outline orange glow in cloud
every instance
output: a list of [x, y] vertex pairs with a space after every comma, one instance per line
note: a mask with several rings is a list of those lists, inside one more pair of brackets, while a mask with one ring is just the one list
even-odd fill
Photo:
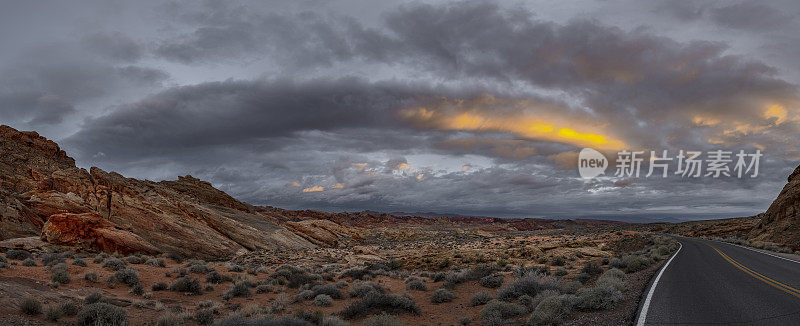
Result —
[[333, 189], [343, 189], [345, 187], [344, 184], [340, 183], [337, 183], [335, 184], [329, 188]]
[[[533, 114], [494, 112], [475, 108], [461, 108], [454, 110], [441, 110], [425, 108], [412, 108], [401, 111], [400, 116], [404, 119], [415, 123], [423, 127], [445, 130], [484, 132], [505, 132], [524, 138], [557, 142], [569, 144], [579, 147], [591, 147], [597, 149], [618, 150], [626, 147], [625, 143], [594, 130], [596, 127], [585, 121], [574, 121], [564, 117], [557, 117], [552, 114], [548, 117], [544, 114]], [[522, 103], [514, 103], [517, 107], [528, 103]], [[457, 102], [458, 106], [464, 102]]]
[[719, 119], [711, 118], [700, 116], [694, 116], [692, 120], [695, 125], [700, 126], [714, 126], [719, 124], [720, 120]]
[[786, 120], [788, 113], [784, 106], [779, 104], [775, 104], [770, 106], [764, 111], [764, 115], [765, 119], [771, 119], [776, 118], [775, 124], [777, 125], [782, 123]]
[[326, 188], [319, 186], [314, 186], [309, 188], [305, 188], [301, 191], [304, 193], [313, 192], [319, 192], [324, 190]]

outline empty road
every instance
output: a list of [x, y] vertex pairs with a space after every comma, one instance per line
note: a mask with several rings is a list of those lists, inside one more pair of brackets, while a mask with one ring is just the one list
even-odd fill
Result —
[[800, 325], [800, 262], [782, 259], [731, 244], [692, 238], [676, 237], [682, 247], [648, 291], [655, 286], [646, 309], [647, 300], [641, 305], [637, 324], [654, 325]]

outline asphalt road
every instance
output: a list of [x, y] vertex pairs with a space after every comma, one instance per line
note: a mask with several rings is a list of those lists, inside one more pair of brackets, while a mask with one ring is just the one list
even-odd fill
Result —
[[786, 260], [727, 243], [691, 238], [677, 237], [682, 247], [663, 271], [655, 286], [644, 319], [641, 315], [647, 300], [642, 304], [637, 321], [649, 325], [800, 325], [800, 262]]

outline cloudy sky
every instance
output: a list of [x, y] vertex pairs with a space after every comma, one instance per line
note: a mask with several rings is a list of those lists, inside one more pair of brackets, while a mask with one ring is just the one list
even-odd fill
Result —
[[[367, 0], [126, 2], [104, 1], [5, 2], [0, 11], [0, 123], [37, 132], [60, 143], [81, 167], [95, 166], [127, 176], [158, 181], [188, 174], [204, 179], [244, 201], [294, 209], [406, 211], [511, 217], [591, 217], [628, 220], [689, 219], [754, 215], [766, 209], [800, 161], [800, 66], [795, 63], [800, 54], [800, 5], [795, 1], [620, 1], [400, 2]], [[682, 178], [673, 159], [669, 177], [644, 177], [649, 167], [644, 163], [641, 177], [614, 176], [614, 165], [602, 177], [583, 181], [577, 171], [577, 152], [586, 147], [598, 149], [614, 161], [619, 150], [664, 151], [674, 158], [680, 150], [707, 151], [762, 152], [758, 177]]]

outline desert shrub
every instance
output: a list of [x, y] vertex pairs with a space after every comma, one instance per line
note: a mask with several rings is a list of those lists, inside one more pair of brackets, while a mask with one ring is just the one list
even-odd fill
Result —
[[201, 260], [194, 260], [190, 262], [186, 265], [188, 273], [200, 274], [204, 274], [209, 273], [212, 269], [208, 267], [206, 262]]
[[58, 254], [52, 253], [47, 253], [49, 254], [45, 254], [41, 255], [42, 265], [47, 266], [51, 266], [62, 263], [65, 263], [65, 260], [61, 258]]
[[244, 269], [241, 265], [235, 264], [230, 264], [228, 267], [228, 271], [231, 272], [240, 272], [244, 271]]
[[373, 283], [355, 283], [352, 287], [348, 293], [350, 297], [363, 297], [367, 294], [373, 292], [381, 294], [385, 293], [385, 291], [380, 285]]
[[25, 250], [13, 249], [6, 251], [6, 258], [14, 260], [24, 260], [32, 257], [31, 253]]
[[445, 280], [446, 276], [446, 274], [442, 272], [437, 272], [430, 275], [430, 277], [431, 281], [436, 282], [441, 282]]
[[300, 291], [294, 296], [292, 301], [295, 302], [301, 302], [310, 300], [314, 298], [314, 292], [310, 290], [304, 290]]
[[234, 297], [247, 297], [251, 296], [250, 288], [247, 283], [243, 282], [235, 282], [223, 296], [223, 299], [228, 300]]
[[611, 258], [609, 261], [609, 265], [614, 268], [623, 269], [624, 269], [628, 266], [621, 260], [623, 259], [618, 258], [614, 257], [616, 258]]
[[93, 292], [85, 297], [84, 302], [87, 304], [91, 304], [96, 303], [102, 300], [102, 294], [98, 292]]
[[218, 284], [226, 282], [231, 282], [232, 278], [228, 275], [221, 274], [219, 273], [215, 270], [212, 271], [206, 275], [206, 281], [207, 283], [211, 283]]
[[135, 295], [140, 296], [144, 294], [144, 289], [142, 285], [138, 283], [131, 287], [130, 293]]
[[71, 279], [70, 278], [67, 272], [67, 268], [65, 264], [59, 264], [55, 266], [54, 266], [52, 270], [51, 279], [53, 282], [61, 284], [65, 284], [69, 283]]
[[174, 292], [180, 292], [193, 294], [197, 295], [202, 294], [202, 290], [199, 282], [197, 279], [190, 276], [184, 276], [177, 279], [170, 285], [170, 290]]
[[363, 326], [402, 326], [405, 324], [395, 317], [385, 313], [378, 315], [374, 315], [367, 318], [363, 321]]
[[168, 253], [167, 252], [166, 258], [168, 258], [172, 260], [177, 263], [182, 263], [183, 261], [183, 259], [178, 253], [172, 252]]
[[261, 294], [265, 293], [269, 293], [273, 291], [274, 289], [274, 287], [270, 285], [262, 284], [263, 285], [258, 285], [256, 288], [256, 293]]
[[504, 300], [508, 300], [515, 299], [526, 294], [533, 297], [541, 291], [558, 288], [558, 284], [553, 280], [544, 276], [535, 274], [529, 274], [529, 275], [516, 279], [502, 288], [498, 292], [498, 297]]
[[552, 266], [564, 266], [566, 262], [563, 256], [556, 256], [552, 258], [551, 263]]
[[320, 326], [347, 326], [351, 325], [349, 323], [338, 318], [333, 316], [329, 316], [323, 318], [320, 324]]
[[141, 264], [145, 262], [146, 260], [143, 258], [139, 256], [131, 255], [133, 256], [128, 256], [123, 259], [128, 263], [133, 264]]
[[481, 278], [479, 282], [480, 285], [484, 287], [491, 288], [496, 288], [500, 287], [503, 283], [504, 282], [504, 278], [502, 275], [498, 274], [492, 274], [494, 275], [489, 275]]
[[314, 296], [319, 296], [317, 295], [323, 294], [327, 295], [334, 299], [340, 299], [344, 298], [344, 295], [340, 289], [334, 284], [328, 284], [324, 285], [320, 285], [316, 286], [311, 289], [313, 292]]
[[348, 319], [366, 315], [374, 311], [395, 312], [409, 312], [419, 314], [419, 308], [411, 297], [391, 294], [383, 294], [375, 292], [369, 292], [361, 299], [348, 305], [340, 314], [343, 318]]
[[67, 258], [74, 259], [75, 257], [75, 253], [72, 251], [67, 251], [60, 254], [61, 259], [62, 258]]
[[136, 270], [131, 268], [124, 268], [126, 269], [121, 269], [115, 272], [111, 277], [113, 281], [120, 282], [132, 287], [139, 284], [139, 276]]
[[203, 309], [199, 310], [194, 314], [193, 319], [200, 325], [208, 325], [212, 324], [215, 318], [214, 311], [211, 309]]
[[78, 313], [78, 309], [77, 305], [72, 302], [68, 301], [64, 302], [59, 305], [59, 308], [63, 314], [63, 315], [68, 316], [73, 316], [77, 314]]
[[126, 313], [124, 309], [104, 303], [94, 303], [83, 308], [78, 314], [76, 324], [79, 325], [97, 325], [120, 326], [128, 324]]
[[573, 307], [577, 301], [577, 298], [573, 295], [556, 295], [554, 296], [549, 296], [541, 300], [541, 302], [537, 305], [528, 321], [527, 325], [560, 325], [565, 318], [569, 316], [572, 312]]
[[18, 305], [21, 312], [27, 315], [36, 315], [40, 314], [42, 310], [42, 306], [39, 301], [32, 297], [26, 297], [21, 299]]
[[627, 255], [622, 259], [625, 264], [625, 270], [627, 273], [631, 273], [639, 271], [644, 269], [653, 264], [654, 262], [652, 258], [644, 256], [636, 255]]
[[176, 326], [184, 324], [182, 318], [178, 315], [172, 312], [168, 312], [162, 315], [157, 319], [156, 326]]
[[55, 305], [49, 305], [44, 308], [44, 317], [48, 320], [55, 322], [62, 318], [64, 314], [63, 313], [59, 306]]
[[115, 271], [121, 270], [127, 266], [127, 264], [125, 261], [115, 258], [108, 258], [106, 259], [105, 259], [102, 265], [103, 268], [109, 268]]
[[439, 303], [450, 302], [455, 298], [455, 295], [450, 291], [446, 289], [442, 288], [433, 292], [432, 296], [431, 297], [431, 302], [435, 303]]
[[590, 280], [591, 279], [591, 275], [587, 273], [583, 272], [576, 276], [576, 280], [583, 284], [584, 284]]
[[84, 267], [87, 267], [88, 265], [83, 259], [79, 258], [78, 258], [73, 261], [72, 265]]
[[344, 270], [340, 277], [340, 278], [344, 278], [349, 277], [355, 280], [363, 280], [367, 277], [371, 277], [374, 276], [370, 270], [365, 267], [355, 267]]
[[597, 261], [588, 261], [584, 266], [581, 271], [581, 272], [586, 273], [590, 275], [598, 275], [604, 271]]
[[600, 276], [596, 282], [596, 285], [609, 285], [620, 291], [624, 291], [626, 287], [625, 278], [625, 273], [618, 269], [613, 268], [605, 272]]
[[314, 305], [319, 306], [325, 306], [323, 307], [331, 306], [333, 302], [333, 298], [331, 296], [324, 294], [320, 294], [316, 296], [315, 296], [313, 301]]
[[151, 258], [151, 259], [146, 260], [144, 264], [149, 266], [160, 267], [166, 267], [166, 264], [164, 260], [162, 259]]
[[623, 294], [612, 286], [608, 285], [598, 285], [590, 288], [583, 288], [577, 291], [578, 300], [576, 305], [578, 309], [587, 311], [594, 310], [605, 310], [612, 309], [620, 302], [624, 299]]
[[307, 284], [312, 283], [319, 279], [319, 275], [311, 274], [300, 268], [294, 266], [288, 265], [280, 265], [270, 277], [277, 280], [281, 279], [285, 280], [290, 288], [297, 288], [303, 285]]
[[568, 281], [570, 282], [566, 282], [559, 287], [562, 293], [574, 294], [578, 292], [583, 285], [580, 282], [576, 281]]
[[484, 325], [501, 325], [506, 319], [516, 317], [527, 313], [527, 308], [519, 304], [497, 300], [491, 300], [481, 310], [480, 314]]
[[411, 290], [426, 291], [428, 290], [427, 286], [423, 280], [417, 277], [411, 276], [413, 277], [410, 277], [405, 280], [406, 288], [407, 290]]
[[445, 277], [445, 286], [451, 288], [458, 284], [469, 281], [479, 280], [484, 277], [492, 275], [497, 269], [489, 265], [484, 264], [467, 269], [463, 269], [459, 271], [452, 271], [448, 273]]
[[157, 282], [152, 285], [151, 288], [152, 291], [163, 291], [168, 289], [170, 287], [164, 282]]
[[561, 267], [559, 267], [555, 269], [554, 274], [556, 276], [564, 276], [568, 274], [568, 272], [565, 268]]
[[22, 263], [21, 265], [24, 266], [35, 266], [37, 265], [35, 260], [32, 258], [26, 258]]
[[475, 293], [471, 299], [470, 300], [470, 306], [478, 306], [483, 305], [489, 302], [493, 299], [492, 295], [488, 292], [484, 291], [480, 291], [480, 292]]

